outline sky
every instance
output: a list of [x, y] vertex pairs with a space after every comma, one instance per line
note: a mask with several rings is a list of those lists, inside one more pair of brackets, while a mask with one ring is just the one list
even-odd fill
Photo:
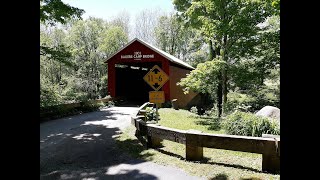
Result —
[[85, 12], [82, 17], [82, 18], [86, 19], [90, 16], [101, 18], [108, 20], [125, 10], [129, 12], [131, 18], [130, 19], [134, 21], [136, 14], [143, 10], [148, 8], [152, 9], [159, 8], [165, 12], [170, 12], [174, 11], [174, 7], [172, 3], [173, 0], [62, 0], [62, 2], [81, 9], [85, 10]]

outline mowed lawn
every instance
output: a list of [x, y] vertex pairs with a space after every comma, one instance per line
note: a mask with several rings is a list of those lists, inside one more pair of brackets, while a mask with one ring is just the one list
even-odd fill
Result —
[[162, 126], [179, 129], [182, 130], [186, 130], [193, 129], [203, 131], [201, 132], [220, 134], [224, 134], [224, 130], [219, 129], [214, 126], [215, 124], [213, 121], [213, 119], [201, 117], [197, 117], [195, 114], [183, 109], [177, 110], [175, 110], [171, 108], [163, 108], [159, 109], [160, 118], [159, 124]]
[[[185, 145], [165, 140], [162, 141], [163, 147], [155, 149], [146, 149], [137, 139], [134, 135], [135, 127], [131, 126], [122, 134], [116, 139], [121, 149], [127, 152], [134, 157], [164, 165], [174, 166], [185, 170], [188, 174], [204, 177], [208, 179], [216, 179], [227, 180], [240, 179], [244, 180], [275, 179], [280, 179], [280, 174], [275, 174], [265, 173], [261, 171], [262, 167], [262, 155], [258, 154], [216, 149], [208, 148], [204, 148], [204, 159], [201, 161], [193, 162], [185, 160]], [[210, 123], [213, 119], [204, 119], [198, 118], [188, 111], [184, 110], [177, 110], [166, 108], [159, 109], [160, 118], [159, 125], [183, 130], [194, 129], [209, 133], [225, 133], [222, 129], [217, 128], [214, 123]]]

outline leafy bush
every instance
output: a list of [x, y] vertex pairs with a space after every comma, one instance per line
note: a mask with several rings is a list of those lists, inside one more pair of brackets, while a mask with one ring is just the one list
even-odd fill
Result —
[[[146, 110], [146, 121], [149, 121], [156, 120], [156, 109], [151, 107], [147, 107]], [[159, 113], [158, 116], [159, 118]]]
[[45, 108], [51, 106], [57, 105], [61, 103], [61, 98], [57, 92], [54, 88], [45, 88], [41, 87], [40, 90], [40, 108]]
[[269, 105], [270, 106], [274, 106], [280, 108], [280, 98], [278, 94], [280, 92], [278, 92], [279, 90], [272, 87], [266, 87], [268, 86], [261, 88], [250, 92], [254, 100], [250, 105], [251, 105], [253, 110], [259, 110], [265, 106]]
[[251, 103], [252, 105], [255, 101], [255, 98], [252, 97], [246, 94], [241, 93], [237, 92], [232, 92], [228, 94], [228, 100], [226, 104], [224, 104], [224, 111], [227, 115], [228, 114], [235, 111], [236, 110], [245, 111], [245, 112], [253, 110], [251, 108]]
[[215, 107], [210, 108], [212, 109], [205, 110], [204, 115], [205, 116], [210, 117], [214, 117], [212, 118], [218, 117], [217, 110], [217, 108]]
[[224, 104], [224, 112], [227, 114], [231, 113], [237, 110], [245, 112], [253, 112], [257, 111], [261, 109], [265, 106], [274, 106], [280, 108], [280, 97], [276, 94], [276, 90], [273, 89], [269, 87], [263, 87], [265, 88], [260, 88], [256, 90], [252, 90], [244, 93], [234, 92], [232, 92], [228, 93], [228, 100], [226, 104]]
[[244, 112], [237, 111], [226, 117], [226, 119], [222, 122], [222, 126], [225, 130], [227, 134], [238, 135], [250, 136], [254, 136], [261, 137], [263, 133], [264, 134], [271, 134], [280, 135], [280, 124], [274, 120], [270, 120], [270, 119], [264, 117], [256, 116], [255, 114]]
[[192, 106], [194, 107], [191, 107], [190, 112], [196, 114], [198, 114], [198, 110], [196, 106]]

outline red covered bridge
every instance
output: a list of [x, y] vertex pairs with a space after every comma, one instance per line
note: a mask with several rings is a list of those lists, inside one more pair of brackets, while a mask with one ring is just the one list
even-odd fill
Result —
[[113, 55], [108, 58], [104, 63], [108, 63], [108, 94], [114, 97], [124, 98], [129, 101], [142, 102], [148, 102], [148, 92], [154, 90], [142, 79], [154, 65], [158, 65], [169, 77], [169, 81], [167, 81], [159, 91], [164, 91], [165, 95], [165, 100], [169, 101], [173, 99], [177, 99], [177, 105], [181, 108], [196, 104], [199, 100], [200, 96], [192, 92], [186, 95], [183, 92], [181, 87], [175, 84], [179, 81], [194, 69], [193, 67], [179, 59], [147, 43], [139, 39], [135, 38]]

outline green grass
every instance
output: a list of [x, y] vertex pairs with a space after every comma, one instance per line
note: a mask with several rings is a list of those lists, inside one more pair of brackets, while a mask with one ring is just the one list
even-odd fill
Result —
[[117, 143], [120, 149], [128, 153], [132, 157], [153, 162], [161, 165], [178, 167], [178, 168], [182, 169], [191, 175], [202, 177], [209, 179], [220, 179], [229, 180], [238, 179], [257, 180], [264, 179], [262, 180], [280, 179], [280, 174], [270, 174], [261, 172], [262, 167], [262, 155], [258, 154], [223, 150], [207, 148], [204, 148], [204, 160], [197, 162], [185, 161], [185, 145], [165, 140], [162, 143], [164, 147], [156, 149], [146, 149], [137, 139], [134, 135], [135, 127], [129, 126], [117, 139]]
[[183, 130], [186, 130], [193, 129], [202, 131], [207, 133], [224, 134], [224, 130], [220, 129], [217, 124], [216, 122], [217, 120], [212, 118], [208, 118], [196, 116], [196, 115], [186, 110], [181, 109], [179, 110], [175, 110], [171, 108], [163, 108], [159, 109], [159, 114], [161, 119], [158, 123], [162, 126]]

